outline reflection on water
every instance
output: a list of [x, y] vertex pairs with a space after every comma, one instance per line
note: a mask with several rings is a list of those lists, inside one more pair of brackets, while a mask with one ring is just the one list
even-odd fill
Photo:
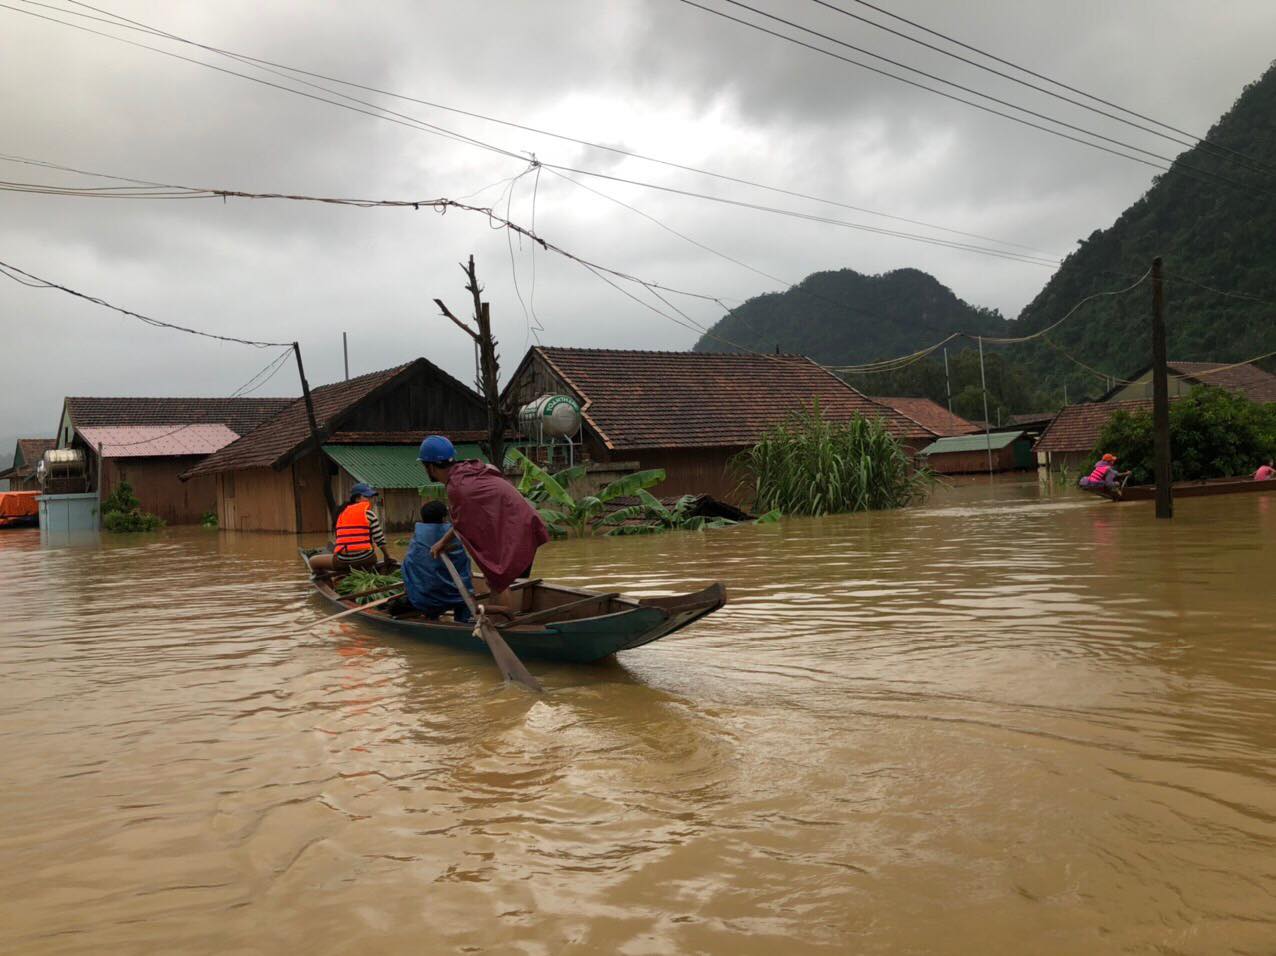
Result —
[[1035, 485], [975, 482], [939, 493], [925, 509], [691, 534], [550, 544], [536, 565], [542, 577], [640, 594], [669, 593], [720, 578], [732, 599], [727, 608], [677, 636], [596, 667], [530, 664], [550, 690], [543, 699], [503, 686], [485, 658], [379, 634], [352, 622], [306, 630], [327, 609], [309, 595], [292, 538], [186, 530], [42, 548], [36, 532], [0, 536], [0, 656], [7, 681], [0, 708], [5, 813], [0, 818], [0, 951], [29, 953], [666, 952], [1271, 952], [1276, 944], [1276, 570], [1276, 495], [1180, 501], [1174, 522], [1155, 522], [1150, 504], [1114, 505], [1069, 494], [1042, 500]]

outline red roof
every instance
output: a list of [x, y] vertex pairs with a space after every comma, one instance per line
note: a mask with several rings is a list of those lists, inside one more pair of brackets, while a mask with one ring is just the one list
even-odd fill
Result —
[[1191, 381], [1220, 387], [1243, 394], [1252, 401], [1263, 403], [1276, 402], [1276, 377], [1252, 364], [1246, 363], [1232, 366], [1228, 363], [1170, 362], [1167, 366], [1171, 374], [1178, 373]]
[[201, 456], [210, 454], [236, 440], [240, 436], [223, 424], [189, 424], [104, 427], [87, 427], [77, 429], [87, 444], [94, 449], [100, 448], [103, 458], [165, 457]]
[[65, 406], [74, 428], [152, 425], [223, 424], [240, 436], [248, 433], [289, 406], [295, 399], [242, 397], [236, 398], [90, 397], [66, 397]]
[[1133, 413], [1152, 409], [1152, 400], [1135, 400], [1137, 401], [1087, 403], [1067, 406], [1058, 413], [1034, 445], [1034, 451], [1065, 452], [1088, 452], [1094, 449], [1105, 425], [1119, 410]]
[[895, 437], [926, 439], [933, 436], [929, 429], [889, 407], [874, 402], [805, 356], [645, 351], [535, 347], [523, 363], [538, 355], [581, 401], [583, 417], [610, 449], [687, 447], [736, 447], [755, 443], [763, 432], [817, 401], [823, 414], [831, 420], [846, 420], [857, 414], [880, 418]]
[[874, 396], [873, 401], [886, 405], [917, 422], [939, 437], [950, 437], [973, 433], [977, 430], [976, 426], [928, 398], [908, 397], [888, 397]]

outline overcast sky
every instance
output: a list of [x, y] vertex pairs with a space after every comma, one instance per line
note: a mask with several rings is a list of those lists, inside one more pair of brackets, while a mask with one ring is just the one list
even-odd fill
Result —
[[[490, 0], [341, 4], [228, 0], [200, 4], [101, 0], [109, 11], [196, 41], [469, 111], [1059, 255], [1111, 220], [1148, 187], [1154, 170], [994, 117], [710, 15], [678, 0]], [[576, 175], [575, 179], [664, 223], [670, 231], [547, 170], [522, 176], [529, 163], [0, 7], [0, 153], [157, 182], [251, 191], [391, 199], [467, 198], [531, 225], [551, 242], [613, 269], [732, 303], [782, 286], [705, 248], [788, 282], [818, 270], [849, 267], [868, 274], [912, 266], [932, 273], [966, 300], [1014, 316], [1048, 279], [1047, 268]], [[422, 353], [468, 383], [473, 377], [473, 348], [431, 303], [440, 296], [459, 314], [468, 306], [457, 261], [475, 253], [508, 373], [518, 362], [539, 319], [543, 344], [685, 350], [698, 337], [603, 283], [576, 263], [514, 243], [473, 213], [339, 207], [284, 201], [93, 199], [0, 192], [0, 260], [155, 318], [234, 336], [301, 343], [312, 384], [342, 375], [341, 332], [351, 333], [351, 374], [387, 367]], [[1122, 2], [877, 0], [895, 13], [1187, 131], [1203, 133], [1268, 66], [1276, 33], [1276, 3], [1266, 0]], [[159, 330], [54, 291], [30, 289], [0, 277], [1, 455], [16, 435], [52, 435], [64, 395], [226, 395], [278, 354]], [[334, 87], [400, 113], [545, 162], [873, 226], [986, 245], [993, 243], [722, 181], [401, 100]], [[851, 43], [1156, 152], [1180, 147], [1008, 83], [803, 0], [750, 0], [753, 4]], [[334, 97], [189, 46], [53, 11], [48, 5], [103, 16], [63, 0], [10, 4], [322, 96]], [[81, 185], [107, 181], [0, 161], [0, 180]], [[708, 326], [723, 313], [711, 300], [667, 296], [694, 320]], [[297, 394], [290, 366], [254, 394]], [[891, 22], [848, 0], [838, 2], [856, 13]], [[748, 18], [725, 0], [700, 2]]]

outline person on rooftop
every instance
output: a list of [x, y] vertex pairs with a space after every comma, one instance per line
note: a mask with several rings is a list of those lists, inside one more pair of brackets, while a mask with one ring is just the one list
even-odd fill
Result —
[[1130, 472], [1119, 472], [1116, 468], [1117, 456], [1106, 452], [1097, 463], [1090, 474], [1081, 478], [1078, 483], [1081, 488], [1088, 490], [1103, 491], [1118, 496], [1122, 493], [1116, 479], [1125, 477]]
[[419, 459], [431, 480], [445, 485], [453, 527], [430, 548], [435, 559], [448, 550], [458, 537], [482, 572], [493, 596], [505, 592], [516, 579], [529, 577], [537, 549], [548, 540], [549, 534], [544, 522], [528, 500], [507, 480], [498, 468], [480, 461], [455, 462], [455, 447], [445, 436], [431, 435], [420, 444]]
[[[442, 613], [450, 610], [457, 623], [471, 623], [472, 618], [462, 596], [439, 558], [431, 553], [431, 548], [452, 530], [447, 518], [447, 509], [444, 503], [438, 500], [426, 502], [420, 509], [420, 522], [415, 525], [414, 534], [402, 564], [406, 601], [429, 620], [437, 620]], [[455, 542], [446, 551], [465, 587], [472, 588], [470, 560], [460, 542]]]
[[312, 571], [344, 572], [354, 568], [368, 568], [376, 565], [375, 547], [379, 547], [387, 564], [394, 564], [378, 517], [371, 506], [378, 493], [370, 485], [360, 482], [352, 487], [349, 500], [338, 516], [335, 527], [335, 541], [332, 552], [312, 555], [309, 560]]
[[1276, 464], [1270, 456], [1256, 471], [1253, 477], [1256, 481], [1276, 480]]

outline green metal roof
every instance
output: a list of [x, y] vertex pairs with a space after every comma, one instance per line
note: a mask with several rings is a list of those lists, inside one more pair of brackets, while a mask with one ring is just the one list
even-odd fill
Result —
[[[364, 482], [380, 490], [391, 489], [418, 488], [429, 480], [417, 457], [419, 449], [417, 445], [323, 445], [323, 452], [358, 481]], [[456, 460], [488, 460], [477, 444], [456, 444]]]
[[1009, 446], [1024, 435], [1024, 431], [1011, 431], [947, 437], [939, 439], [917, 452], [920, 456], [956, 452], [983, 451], [989, 448], [996, 450]]

